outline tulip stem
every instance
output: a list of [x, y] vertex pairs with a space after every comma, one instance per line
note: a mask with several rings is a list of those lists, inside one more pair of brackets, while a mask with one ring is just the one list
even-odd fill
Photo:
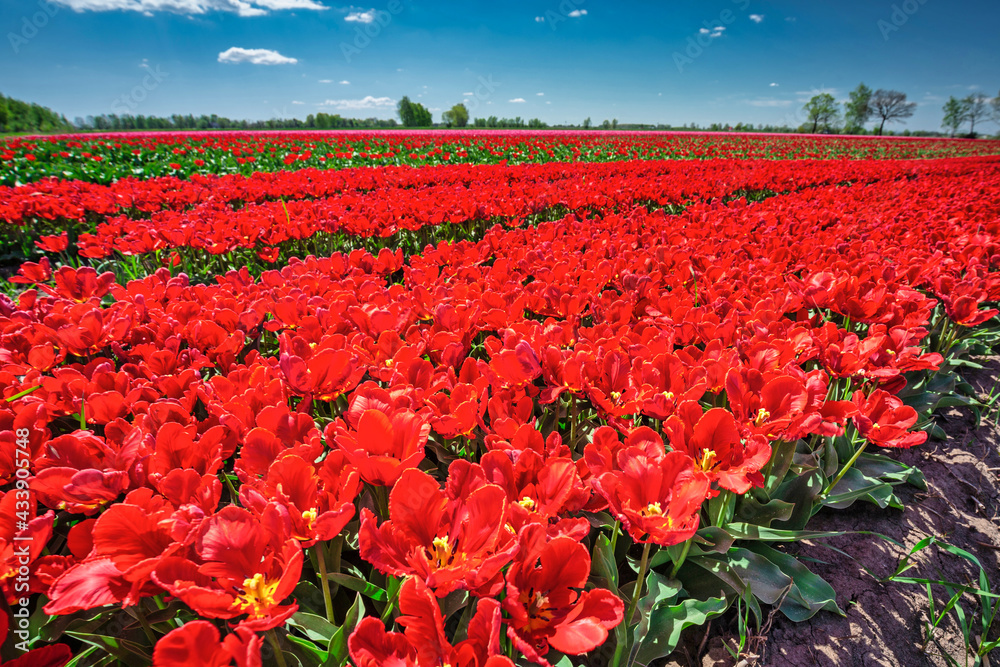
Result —
[[610, 546], [612, 557], [616, 559], [615, 555], [618, 537], [620, 532], [620, 521], [616, 520], [615, 525], [614, 523], [612, 534]]
[[389, 504], [387, 487], [373, 484], [371, 488], [374, 502], [375, 502], [377, 512], [379, 515], [380, 519], [384, 521], [389, 519]]
[[331, 624], [335, 625], [334, 613], [329, 579], [327, 574], [326, 551], [321, 541], [317, 541], [313, 547], [314, 553], [317, 559], [319, 576], [324, 599], [325, 608], [327, 619]]
[[576, 438], [576, 431], [578, 412], [577, 400], [575, 395], [571, 394], [570, 397], [570, 406], [571, 410], [570, 421], [570, 447], [571, 451], [575, 452]]
[[825, 499], [844, 476], [850, 469], [864, 451], [869, 441], [865, 440], [855, 453], [836, 476], [821, 497]]
[[287, 665], [276, 634], [274, 628], [267, 630], [266, 635], [271, 646], [275, 654], [275, 657], [278, 667], [287, 667]]
[[[632, 617], [637, 609], [639, 598], [641, 597], [648, 563], [649, 555], [652, 543], [647, 541], [644, 546], [637, 578], [624, 619], [626, 627], [627, 644], [631, 644], [634, 638], [632, 621]], [[625, 648], [625, 644], [619, 643], [616, 647], [615, 653], [612, 662], [613, 667], [618, 667]]]
[[630, 625], [632, 616], [637, 608], [638, 602], [643, 590], [645, 576], [648, 564], [649, 555], [652, 544], [651, 542], [646, 542], [643, 549], [637, 581], [630, 600], [629, 609], [626, 618], [626, 623]]
[[685, 541], [685, 542], [679, 557], [675, 563], [670, 575], [671, 578], [676, 577], [688, 554], [693, 541], [693, 537]]

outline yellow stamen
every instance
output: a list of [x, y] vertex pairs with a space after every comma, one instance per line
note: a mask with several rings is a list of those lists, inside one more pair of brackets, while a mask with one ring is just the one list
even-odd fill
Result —
[[432, 549], [425, 549], [429, 559], [436, 568], [440, 568], [454, 565], [464, 560], [464, 556], [456, 550], [457, 544], [453, 546], [447, 536], [433, 538]]
[[754, 424], [759, 426], [762, 423], [770, 418], [770, 412], [763, 408], [760, 408], [758, 412], [754, 421]]
[[279, 580], [267, 580], [263, 574], [257, 573], [251, 578], [247, 578], [243, 583], [243, 593], [238, 596], [234, 604], [238, 606], [241, 611], [246, 612], [256, 617], [264, 616], [278, 602], [274, 597], [279, 584]]
[[525, 508], [525, 509], [529, 511], [533, 511], [535, 507], [535, 501], [529, 497], [525, 496], [516, 503]]
[[702, 455], [698, 463], [702, 470], [709, 471], [715, 463], [717, 456], [717, 452], [713, 450], [703, 450]]
[[660, 502], [653, 502], [648, 505], [645, 509], [639, 513], [643, 516], [662, 516], [663, 514], [662, 508]]

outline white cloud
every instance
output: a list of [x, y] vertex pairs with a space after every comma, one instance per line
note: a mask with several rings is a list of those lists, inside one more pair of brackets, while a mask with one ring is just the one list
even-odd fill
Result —
[[318, 80], [318, 82], [324, 84], [329, 84], [334, 82], [330, 79], [320, 79], [322, 80]]
[[369, 95], [361, 99], [327, 100], [320, 106], [327, 106], [345, 110], [351, 110], [374, 109], [391, 107], [396, 104], [395, 100], [388, 97], [374, 97]]
[[760, 99], [748, 100], [747, 102], [750, 106], [770, 108], [779, 107], [786, 107], [791, 105], [793, 101], [787, 100], [781, 100], [770, 98], [758, 98]]
[[351, 12], [345, 17], [345, 21], [350, 22], [357, 22], [365, 24], [369, 24], [375, 21], [378, 12], [374, 9], [363, 12]]
[[527, 101], [523, 98], [514, 98], [509, 100], [509, 103], [524, 103]]
[[787, 22], [793, 23], [797, 21], [797, 19], [798, 18], [789, 16], [790, 17], [786, 17], [785, 20]]
[[768, 85], [771, 87], [779, 87], [779, 84], [774, 82], [773, 82]]
[[475, 93], [471, 92], [465, 92], [464, 91], [463, 96], [474, 96]]
[[699, 30], [699, 34], [704, 35], [708, 35], [712, 39], [722, 37], [726, 28], [723, 26], [718, 26], [710, 30], [707, 28], [702, 28]]
[[571, 12], [567, 15], [572, 18], [578, 18], [587, 15], [588, 11], [585, 9], [580, 10], [575, 10]]
[[237, 47], [233, 47], [218, 54], [218, 62], [223, 63], [240, 63], [247, 62], [257, 65], [277, 65], [294, 64], [298, 62], [297, 59], [284, 56], [276, 51], [265, 49], [248, 49]]
[[757, 24], [761, 23], [764, 19], [764, 15], [760, 14], [750, 14], [749, 16], [750, 20]]
[[534, 18], [535, 22], [542, 23], [546, 22], [545, 21], [545, 18], [541, 16], [537, 16]]
[[342, 80], [338, 82], [341, 85], [350, 85], [350, 81], [346, 80]]
[[541, 97], [542, 96], [546, 95], [545, 94], [544, 92], [540, 92], [536, 93], [536, 95]]
[[291, 104], [296, 105], [303, 105], [306, 103], [302, 101], [293, 100], [291, 103]]
[[157, 12], [166, 12], [187, 15], [202, 15], [212, 12], [231, 12], [243, 17], [252, 17], [266, 15], [271, 10], [308, 10], [321, 11], [329, 8], [314, 0], [52, 0], [77, 12], [92, 11], [134, 11], [150, 16]]

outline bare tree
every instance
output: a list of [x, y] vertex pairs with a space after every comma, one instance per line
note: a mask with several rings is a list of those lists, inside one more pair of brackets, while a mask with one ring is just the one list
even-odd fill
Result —
[[898, 91], [879, 89], [872, 96], [870, 100], [870, 106], [875, 116], [881, 119], [878, 134], [882, 134], [885, 123], [912, 117], [918, 104], [912, 102], [908, 102], [906, 94]]
[[987, 118], [989, 114], [989, 108], [988, 104], [989, 98], [981, 93], [974, 93], [964, 99], [964, 120], [970, 122], [970, 135], [975, 137], [975, 127], [976, 123]]

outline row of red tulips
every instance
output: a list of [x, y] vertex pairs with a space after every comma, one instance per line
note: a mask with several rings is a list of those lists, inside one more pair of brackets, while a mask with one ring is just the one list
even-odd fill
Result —
[[783, 192], [846, 182], [869, 183], [932, 176], [970, 174], [994, 164], [987, 158], [937, 162], [703, 162], [681, 169], [678, 162], [633, 162], [598, 164], [449, 167], [422, 169], [314, 171], [199, 178], [188, 181], [157, 179], [149, 181], [121, 181], [109, 187], [64, 181], [50, 181], [9, 189], [6, 206], [0, 205], [0, 213], [10, 224], [51, 229], [46, 222], [69, 226], [69, 232], [41, 237], [36, 244], [49, 253], [68, 249], [71, 231], [75, 249], [82, 257], [101, 258], [115, 254], [136, 255], [187, 247], [217, 255], [243, 248], [257, 251], [261, 260], [276, 261], [281, 245], [324, 234], [382, 238], [444, 223], [459, 224], [498, 219], [517, 221], [550, 210], [586, 211], [625, 210], [638, 203], [656, 207], [685, 205], [694, 201], [715, 200], [740, 193]]
[[999, 151], [996, 141], [708, 133], [514, 132], [474, 131], [442, 132], [339, 132], [102, 134], [9, 139], [0, 145], [0, 184], [13, 185], [55, 177], [109, 184], [128, 177], [140, 178], [282, 171], [305, 168], [336, 168], [368, 166], [551, 162], [602, 162], [639, 159], [900, 159], [994, 155]]

